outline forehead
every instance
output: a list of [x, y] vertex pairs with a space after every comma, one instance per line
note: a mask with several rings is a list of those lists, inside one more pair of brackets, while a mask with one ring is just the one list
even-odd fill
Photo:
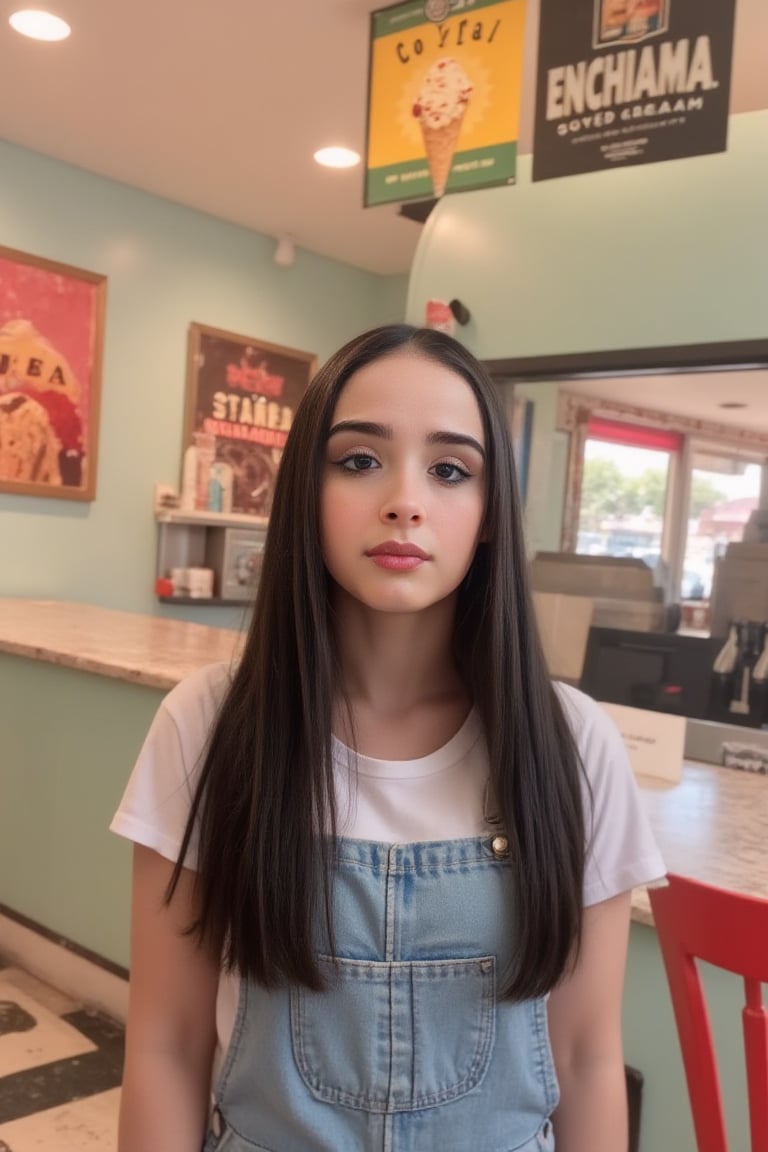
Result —
[[395, 425], [406, 424], [467, 431], [482, 439], [483, 422], [479, 404], [473, 389], [461, 375], [438, 362], [422, 355], [404, 351], [382, 358], [363, 367], [350, 376], [337, 399], [333, 416], [334, 421], [362, 419]]

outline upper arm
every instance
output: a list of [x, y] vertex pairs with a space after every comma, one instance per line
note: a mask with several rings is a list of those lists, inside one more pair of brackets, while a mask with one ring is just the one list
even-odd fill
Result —
[[150, 848], [134, 846], [129, 1007], [118, 1138], [118, 1152], [146, 1152], [162, 1148], [163, 1152], [182, 1152], [202, 1146], [209, 1104], [212, 1061], [215, 1044], [215, 1009], [219, 965], [184, 931], [195, 913], [195, 874], [183, 869], [171, 903], [164, 903], [164, 894], [174, 865]]
[[210, 1064], [215, 1042], [215, 1009], [220, 963], [184, 931], [196, 914], [195, 873], [181, 869], [179, 881], [170, 904], [164, 903], [164, 896], [174, 865], [152, 849], [134, 845], [131, 924], [130, 992], [127, 1041], [129, 1050], [160, 1053]]
[[550, 1039], [556, 1067], [560, 1069], [584, 1061], [621, 1058], [621, 1015], [623, 984], [627, 955], [631, 899], [630, 891], [584, 909], [580, 955], [573, 970], [568, 972], [550, 994], [548, 1008]]

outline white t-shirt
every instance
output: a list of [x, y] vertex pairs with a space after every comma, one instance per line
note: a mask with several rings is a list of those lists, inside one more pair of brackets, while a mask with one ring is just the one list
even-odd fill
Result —
[[[441, 748], [425, 757], [407, 761], [383, 761], [356, 754], [334, 738], [339, 834], [351, 838], [397, 843], [475, 837], [491, 831], [486, 812], [487, 748], [478, 712], [472, 710], [457, 733]], [[174, 688], [162, 701], [145, 741], [110, 829], [176, 862], [208, 736], [230, 682], [231, 668], [223, 663], [200, 668]], [[583, 792], [588, 837], [583, 897], [585, 907], [664, 876], [665, 868], [644, 813], [620, 733], [603, 709], [583, 693], [564, 685], [557, 685], [586, 771]], [[236, 1013], [238, 986], [236, 977], [222, 976], [216, 1013], [220, 1052], [226, 1049]], [[193, 836], [184, 864], [196, 868], [198, 844]]]

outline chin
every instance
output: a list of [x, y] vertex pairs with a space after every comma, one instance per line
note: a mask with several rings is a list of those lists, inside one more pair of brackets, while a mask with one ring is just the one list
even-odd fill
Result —
[[419, 613], [432, 607], [432, 602], [425, 603], [414, 598], [398, 597], [383, 597], [379, 598], [360, 599], [359, 604], [371, 611], [392, 615]]

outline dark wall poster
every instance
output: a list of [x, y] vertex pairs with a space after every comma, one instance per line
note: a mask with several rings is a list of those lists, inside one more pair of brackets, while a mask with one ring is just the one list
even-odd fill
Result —
[[724, 151], [727, 138], [735, 0], [567, 0], [542, 0], [537, 80], [533, 180], [537, 180]]
[[[201, 434], [212, 441], [206, 448], [212, 453], [211, 468], [231, 493], [231, 512], [267, 518], [270, 512], [277, 470], [296, 408], [313, 375], [316, 362], [314, 354], [277, 345], [193, 322], [189, 329], [183, 448], [194, 445]], [[206, 504], [195, 504], [200, 511]]]

